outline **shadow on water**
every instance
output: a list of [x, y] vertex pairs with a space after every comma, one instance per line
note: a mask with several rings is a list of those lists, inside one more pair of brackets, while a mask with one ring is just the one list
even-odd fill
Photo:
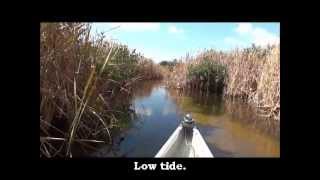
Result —
[[121, 157], [154, 157], [159, 150], [179, 124], [184, 114], [191, 113], [196, 122], [197, 126], [215, 157], [280, 157], [280, 127], [275, 125], [274, 127], [254, 115], [255, 111], [247, 105], [237, 101], [230, 101], [222, 98], [222, 97], [194, 91], [184, 91], [166, 88], [162, 83], [153, 81], [140, 83], [134, 89], [131, 101], [131, 107], [134, 111], [134, 118], [131, 118], [124, 129], [115, 137], [115, 142], [111, 148], [101, 148], [92, 156]]

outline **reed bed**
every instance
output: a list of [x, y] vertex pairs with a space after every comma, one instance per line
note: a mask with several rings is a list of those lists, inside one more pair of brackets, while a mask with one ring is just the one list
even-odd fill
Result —
[[132, 85], [143, 79], [158, 78], [162, 77], [159, 71], [151, 71], [147, 68], [157, 68], [153, 63], [134, 51], [130, 51], [127, 46], [105, 40], [105, 36], [103, 33], [93, 37], [90, 32], [91, 28], [90, 24], [84, 23], [42, 23], [40, 31], [40, 157], [73, 157], [73, 147], [79, 144], [93, 149], [96, 144], [112, 144], [112, 130], [119, 127], [121, 118], [128, 116], [130, 104], [128, 100], [121, 103], [114, 103], [119, 94], [124, 94], [120, 96], [130, 96]]
[[[214, 92], [223, 94], [226, 97], [238, 97], [255, 106], [259, 110], [259, 114], [267, 119], [271, 119], [276, 121], [280, 121], [280, 49], [279, 45], [269, 46], [264, 48], [253, 45], [252, 47], [243, 49], [236, 49], [230, 52], [224, 52], [212, 50], [206, 50], [193, 57], [191, 56], [187, 56], [179, 61], [179, 62], [165, 78], [168, 86], [171, 87], [183, 89], [197, 89], [201, 91]], [[219, 83], [222, 89], [218, 92], [216, 88], [209, 88], [212, 87], [219, 87]]]

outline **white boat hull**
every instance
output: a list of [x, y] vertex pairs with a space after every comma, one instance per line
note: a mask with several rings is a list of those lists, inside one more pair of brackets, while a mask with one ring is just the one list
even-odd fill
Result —
[[177, 128], [162, 147], [156, 155], [155, 157], [157, 158], [166, 157], [199, 157], [199, 158], [203, 157], [210, 158], [214, 157], [203, 138], [199, 131], [195, 126], [193, 129], [193, 133], [192, 137], [191, 142], [187, 142], [185, 136], [183, 132], [183, 128], [180, 124]]

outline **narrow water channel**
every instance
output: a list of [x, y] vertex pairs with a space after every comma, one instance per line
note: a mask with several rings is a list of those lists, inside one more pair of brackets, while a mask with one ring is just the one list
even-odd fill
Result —
[[215, 157], [280, 157], [280, 129], [279, 125], [274, 126], [262, 121], [255, 116], [255, 111], [245, 104], [237, 101], [227, 101], [221, 98], [212, 95], [200, 94], [197, 92], [182, 92], [178, 90], [169, 89], [161, 82], [156, 82], [145, 82], [140, 84], [134, 88], [132, 103], [132, 109], [134, 109], [136, 116], [131, 121], [129, 127], [115, 138], [115, 142], [111, 150], [107, 150], [108, 148], [101, 148], [91, 156], [108, 157], [154, 157], [155, 155], [177, 127], [185, 113], [191, 113], [196, 122], [197, 126]]

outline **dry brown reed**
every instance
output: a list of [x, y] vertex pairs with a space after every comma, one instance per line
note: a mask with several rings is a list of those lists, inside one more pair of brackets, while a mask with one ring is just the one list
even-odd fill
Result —
[[[260, 115], [280, 122], [280, 49], [279, 45], [275, 46], [269, 46], [264, 48], [253, 46], [252, 47], [243, 49], [237, 49], [230, 52], [224, 52], [212, 50], [206, 50], [193, 57], [187, 56], [182, 63], [182, 61], [174, 67], [172, 72], [165, 76], [166, 81], [168, 86], [178, 88], [191, 88], [195, 86], [188, 86], [188, 68], [191, 65], [199, 65], [205, 60], [213, 61], [226, 66], [227, 70], [227, 75], [225, 80], [224, 95], [230, 97], [239, 97], [256, 106], [259, 110]], [[194, 83], [198, 83], [195, 87], [199, 86], [200, 80], [198, 80]]]
[[122, 109], [118, 109], [112, 100], [118, 93], [123, 93], [128, 97], [130, 94], [130, 87], [136, 82], [147, 77], [160, 78], [159, 72], [147, 70], [150, 68], [157, 69], [151, 60], [146, 62], [144, 57], [130, 50], [125, 46], [105, 40], [105, 35], [101, 34], [91, 38], [91, 28], [90, 24], [82, 23], [42, 23], [40, 28], [40, 157], [73, 157], [72, 148], [75, 143], [93, 147], [89, 143], [112, 143], [112, 129], [118, 126], [120, 122], [119, 114], [126, 114], [129, 107], [129, 102], [122, 102], [126, 105], [121, 105]]

